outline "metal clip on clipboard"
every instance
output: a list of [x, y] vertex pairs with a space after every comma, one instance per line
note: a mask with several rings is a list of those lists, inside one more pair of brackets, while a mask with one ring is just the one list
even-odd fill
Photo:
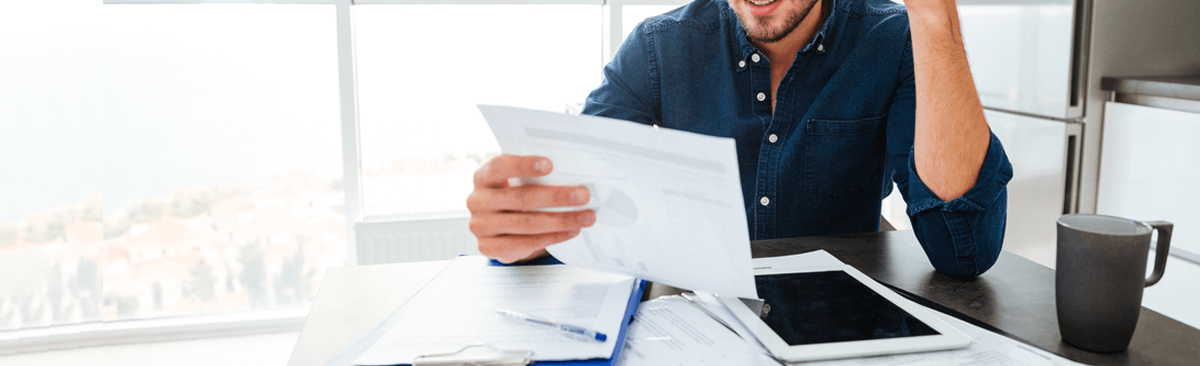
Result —
[[[486, 344], [472, 344], [464, 347], [456, 351], [436, 354], [422, 355], [415, 358], [412, 366], [494, 366], [529, 365], [532, 361], [532, 351], [515, 351], [501, 350]], [[487, 352], [493, 355], [481, 355]]]

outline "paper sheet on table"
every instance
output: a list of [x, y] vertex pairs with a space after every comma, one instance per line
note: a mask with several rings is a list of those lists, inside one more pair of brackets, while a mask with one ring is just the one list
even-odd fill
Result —
[[528, 183], [555, 185], [584, 185], [589, 187], [591, 200], [585, 207], [595, 209], [598, 221], [575, 238], [547, 248], [550, 253], [568, 265], [622, 273], [677, 287], [746, 298], [757, 298], [751, 266], [750, 246], [734, 140], [647, 126], [630, 122], [590, 116], [577, 116], [507, 107], [480, 105], [480, 109], [505, 154], [546, 156], [552, 160], [554, 168], [551, 174]]
[[757, 366], [779, 366], [778, 362], [749, 346], [745, 341], [711, 318], [694, 305], [677, 296], [667, 296], [643, 303], [629, 328], [625, 347], [618, 365], [625, 366], [695, 365], [699, 366], [708, 365], [721, 366], [734, 365]]
[[[635, 280], [631, 277], [565, 266], [489, 266], [484, 257], [459, 257], [405, 304], [396, 323], [354, 362], [359, 365], [411, 364], [416, 356], [458, 351], [463, 345], [486, 344], [501, 350], [530, 350], [537, 361], [608, 358], [612, 355]], [[507, 309], [593, 329], [611, 335], [603, 342], [572, 338], [555, 329], [510, 318], [496, 313], [496, 309]]]
[[719, 318], [722, 322], [726, 324], [741, 338], [752, 348], [764, 354], [771, 354], [757, 339], [755, 335], [739, 320], [734, 316], [732, 312], [721, 303], [713, 293], [696, 293], [697, 303], [710, 311], [708, 312]]
[[756, 258], [752, 260], [753, 269], [757, 270], [761, 269], [782, 268], [798, 268], [816, 266], [841, 265], [845, 264], [826, 251], [822, 249], [799, 254], [773, 257]]

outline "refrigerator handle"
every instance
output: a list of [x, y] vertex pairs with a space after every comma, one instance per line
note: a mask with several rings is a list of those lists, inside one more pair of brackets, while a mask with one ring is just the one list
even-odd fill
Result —
[[1083, 123], [1075, 122], [1066, 123], [1064, 165], [1063, 200], [1062, 215], [1079, 213], [1079, 187], [1081, 174], [1082, 160]]
[[1083, 117], [1087, 93], [1092, 14], [1092, 0], [1075, 0], [1074, 15], [1072, 32], [1073, 42], [1071, 62], [1068, 108], [1066, 116], [1073, 118]]

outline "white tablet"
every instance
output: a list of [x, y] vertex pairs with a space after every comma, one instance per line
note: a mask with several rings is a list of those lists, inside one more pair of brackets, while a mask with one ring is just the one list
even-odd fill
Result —
[[955, 349], [969, 346], [973, 340], [952, 326], [936, 318], [922, 307], [889, 290], [852, 267], [842, 265], [795, 268], [774, 268], [755, 270], [758, 293], [769, 307], [766, 316], [761, 318], [735, 297], [719, 297], [720, 301], [757, 337], [768, 351], [782, 361], [795, 362]]

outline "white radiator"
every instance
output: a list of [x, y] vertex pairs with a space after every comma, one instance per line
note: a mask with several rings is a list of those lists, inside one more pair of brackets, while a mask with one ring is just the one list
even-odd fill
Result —
[[415, 214], [389, 215], [369, 215], [363, 223], [356, 224], [357, 248], [357, 263], [361, 265], [451, 259], [461, 254], [478, 255], [477, 242], [468, 227], [470, 216], [466, 210]]

